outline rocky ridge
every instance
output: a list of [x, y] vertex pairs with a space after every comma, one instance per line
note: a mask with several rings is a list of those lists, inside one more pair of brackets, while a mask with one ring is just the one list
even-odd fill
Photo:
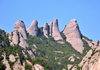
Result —
[[[66, 37], [66, 41], [70, 43], [74, 49], [81, 53], [82, 54], [84, 49], [83, 45], [83, 41], [81, 40], [85, 40], [87, 42], [91, 49], [88, 52], [87, 50], [87, 54], [83, 57], [82, 61], [77, 65], [81, 68], [78, 70], [98, 70], [100, 69], [99, 64], [100, 66], [100, 43], [97, 39], [97, 41], [91, 41], [81, 37], [84, 36], [81, 33], [79, 29], [79, 27], [77, 23], [77, 20], [74, 19], [70, 21], [66, 26], [62, 32], [63, 32]], [[28, 39], [28, 35], [31, 35], [39, 37], [38, 36], [39, 32], [38, 21], [36, 20], [35, 19], [27, 30], [26, 29], [24, 22], [21, 20], [20, 20], [16, 22], [14, 26], [14, 31], [10, 33], [8, 33], [8, 40], [9, 38], [10, 45], [14, 46], [15, 45], [19, 45], [22, 49], [23, 47], [23, 54], [26, 58], [27, 57], [26, 52], [28, 53], [31, 58], [31, 59], [35, 59], [35, 57], [34, 53], [30, 48], [29, 44], [25, 41]], [[58, 26], [58, 21], [59, 20], [55, 19], [50, 24], [46, 23], [45, 23], [42, 32], [43, 30], [43, 34], [48, 40], [50, 35], [51, 36], [55, 39], [54, 40], [58, 41], [59, 42], [56, 42], [60, 44], [59, 40], [63, 41], [63, 38], [60, 33]], [[9, 61], [14, 62], [15, 62], [13, 66], [13, 69], [16, 70], [21, 70], [19, 69], [25, 70], [24, 66], [26, 62], [30, 65], [33, 66], [32, 70], [44, 70], [43, 66], [42, 66], [38, 64], [31, 65], [33, 64], [30, 61], [23, 61], [21, 64], [20, 59], [17, 59], [17, 62], [16, 59], [16, 58], [20, 57], [19, 55], [15, 56], [11, 54], [10, 53], [9, 60]], [[4, 57], [3, 61], [3, 64], [7, 65], [6, 66], [6, 70], [11, 70], [10, 66], [7, 59], [6, 60], [6, 56], [5, 52], [2, 56]], [[68, 68], [68, 70], [77, 70], [77, 67], [72, 64], [67, 64]], [[77, 56], [73, 54], [73, 55], [68, 58], [69, 61], [73, 62], [77, 59], [75, 58], [81, 59], [77, 57], [74, 56]], [[55, 52], [60, 54], [64, 54], [64, 52], [59, 51], [55, 51]], [[61, 63], [59, 62], [58, 64], [60, 65]], [[61, 70], [65, 70], [67, 69], [63, 69]], [[62, 44], [63, 44], [65, 43], [61, 43], [61, 45]], [[61, 57], [64, 58], [66, 57]], [[58, 58], [57, 56], [56, 58]]]

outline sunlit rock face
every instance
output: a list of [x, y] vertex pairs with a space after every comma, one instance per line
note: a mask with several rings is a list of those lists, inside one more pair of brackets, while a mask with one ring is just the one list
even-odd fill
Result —
[[58, 26], [58, 20], [56, 19], [54, 19], [52, 25], [51, 24], [52, 28], [52, 36], [54, 39], [55, 40], [63, 40], [60, 34], [60, 32]]
[[45, 23], [43, 28], [43, 32], [45, 37], [48, 38], [49, 32], [49, 27], [48, 23]]
[[68, 41], [71, 45], [72, 43], [73, 48], [79, 52], [82, 53], [82, 52], [84, 48], [83, 47], [83, 43], [81, 39], [81, 35], [82, 36], [80, 31], [79, 28], [78, 23], [77, 25], [77, 20], [73, 19], [74, 20], [69, 21], [68, 25], [66, 25], [66, 26], [63, 31], [63, 32], [66, 37], [66, 41]]
[[36, 20], [34, 20], [31, 24], [29, 28], [28, 27], [27, 32], [31, 35], [37, 36], [38, 34], [38, 21]]
[[27, 34], [25, 25], [23, 21], [21, 20], [20, 20], [16, 22], [14, 26], [14, 31], [17, 31], [21, 33], [24, 39], [27, 39]]

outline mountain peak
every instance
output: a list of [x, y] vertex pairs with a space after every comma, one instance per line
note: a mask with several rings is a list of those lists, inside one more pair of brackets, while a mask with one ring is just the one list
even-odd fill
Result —
[[14, 26], [14, 31], [16, 31], [16, 30], [21, 33], [25, 40], [26, 38], [27, 40], [27, 34], [25, 25], [23, 21], [21, 20], [20, 20], [16, 22]]
[[66, 41], [67, 41], [72, 44], [73, 48], [82, 53], [82, 51], [84, 48], [83, 47], [83, 43], [81, 39], [81, 33], [79, 29], [79, 27], [77, 23], [77, 21], [78, 20], [74, 19], [70, 21], [69, 21], [68, 25], [64, 28], [63, 32], [67, 38]]
[[39, 21], [36, 20], [32, 21], [32, 22], [30, 26], [27, 30], [27, 31], [30, 35], [34, 35], [37, 36], [38, 34], [38, 22]]

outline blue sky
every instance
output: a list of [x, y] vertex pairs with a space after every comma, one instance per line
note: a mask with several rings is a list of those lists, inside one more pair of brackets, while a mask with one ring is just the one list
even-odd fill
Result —
[[2, 29], [9, 33], [13, 31], [14, 27], [13, 27], [16, 21], [21, 20], [23, 20], [26, 26], [26, 28], [28, 28], [33, 20], [37, 20], [38, 22], [38, 26], [40, 27], [44, 26], [44, 23], [49, 23], [55, 19], [58, 19], [59, 24], [59, 28], [61, 32], [64, 28], [66, 24], [67, 25], [69, 21], [73, 19], [77, 19], [77, 21], [78, 23], [82, 34], [93, 40], [100, 40], [100, 20], [99, 22], [100, 18], [100, 0], [0, 0], [0, 29]]

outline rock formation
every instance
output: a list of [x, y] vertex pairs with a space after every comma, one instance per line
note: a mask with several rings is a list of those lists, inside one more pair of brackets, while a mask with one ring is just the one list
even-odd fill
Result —
[[23, 21], [21, 20], [20, 20], [16, 22], [14, 26], [14, 31], [17, 31], [21, 33], [24, 39], [27, 39], [27, 35], [26, 28]]
[[13, 32], [12, 41], [12, 45], [15, 45], [13, 44], [18, 45], [19, 42], [18, 39], [19, 41], [18, 32], [16, 31]]
[[70, 21], [63, 31], [63, 32], [66, 37], [66, 41], [67, 41], [72, 44], [73, 48], [77, 50], [78, 52], [82, 53], [82, 52], [84, 48], [83, 47], [83, 43], [81, 39], [81, 35], [77, 22], [78, 21], [74, 19]]
[[93, 49], [89, 51], [86, 55], [85, 57], [84, 55], [84, 57], [79, 65], [81, 68], [82, 66], [81, 70], [100, 70], [100, 51], [99, 53], [100, 49], [100, 46], [96, 47], [96, 49]]
[[47, 39], [48, 38], [49, 32], [49, 25], [46, 23], [45, 22], [43, 29], [44, 35]]
[[52, 36], [52, 32], [53, 22], [50, 22], [49, 27], [49, 33], [50, 31], [49, 35]]
[[37, 20], [34, 20], [31, 24], [29, 28], [28, 27], [27, 32], [31, 35], [37, 36], [38, 34], [38, 24]]
[[51, 23], [52, 29], [52, 36], [54, 39], [55, 40], [63, 40], [60, 34], [60, 32], [58, 26], [58, 21], [59, 20], [55, 19], [54, 18], [53, 25]]

